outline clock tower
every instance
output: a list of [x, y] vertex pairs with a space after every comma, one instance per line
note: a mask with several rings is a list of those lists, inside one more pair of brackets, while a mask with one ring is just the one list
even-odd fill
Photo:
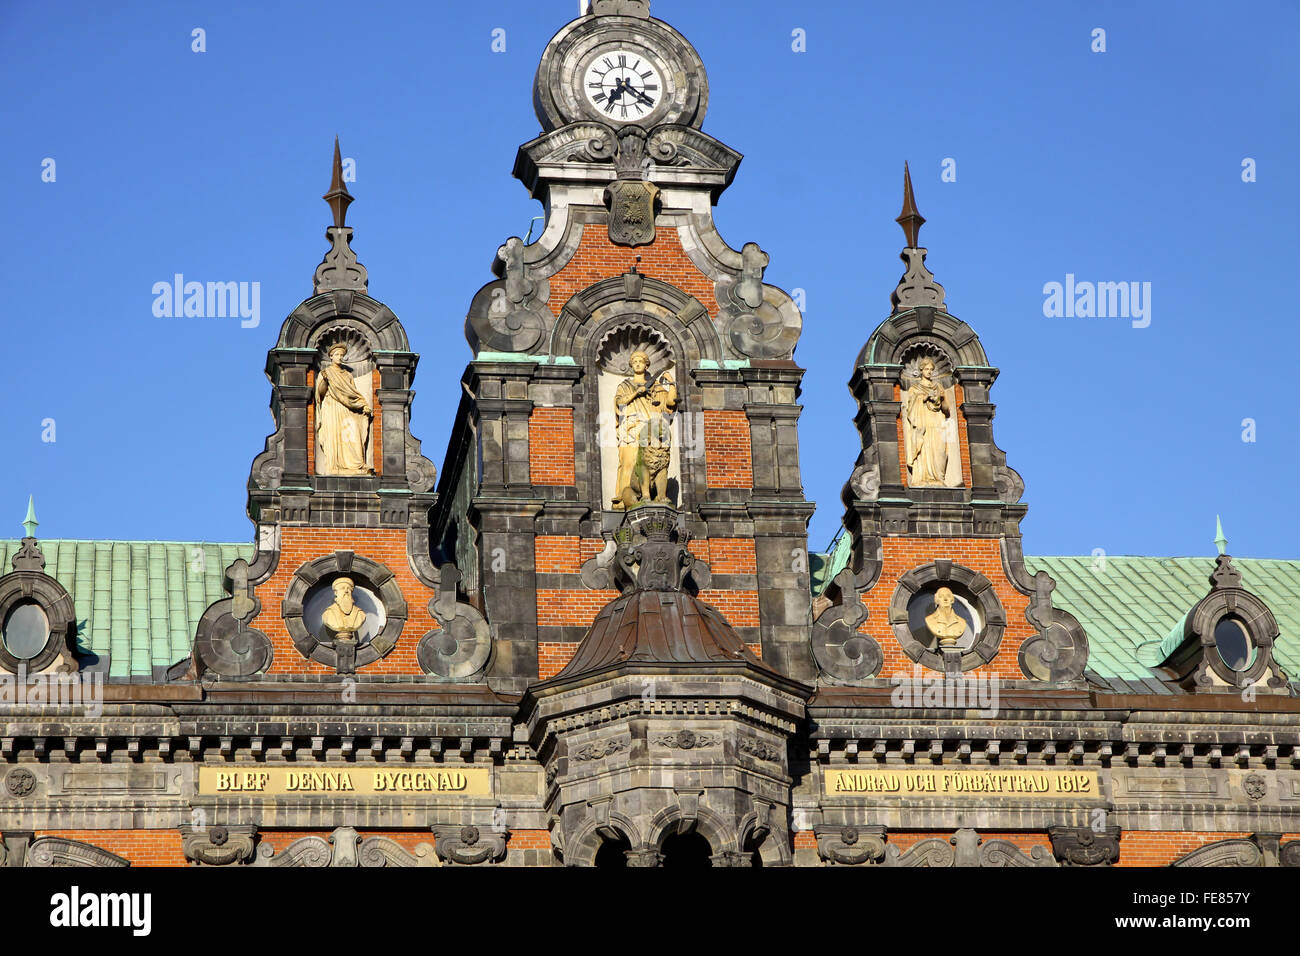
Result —
[[496, 650], [487, 680], [498, 692], [517, 692], [564, 669], [601, 608], [617, 594], [608, 581], [633, 517], [646, 505], [667, 510], [694, 560], [711, 575], [696, 594], [718, 608], [754, 655], [798, 681], [816, 675], [807, 636], [811, 620], [806, 525], [814, 507], [803, 496], [796, 433], [802, 370], [793, 359], [803, 320], [790, 295], [763, 280], [769, 258], [755, 242], [734, 247], [718, 233], [710, 213], [736, 174], [742, 155], [703, 131], [709, 93], [706, 71], [695, 48], [669, 24], [651, 17], [645, 0], [595, 0], [589, 12], [560, 29], [540, 57], [533, 100], [542, 133], [519, 149], [513, 173], [546, 208], [546, 226], [535, 242], [508, 237], [491, 261], [495, 278], [473, 297], [464, 328], [473, 356], [463, 376], [464, 394], [431, 522], [431, 539], [464, 574], [464, 586], [494, 625]]

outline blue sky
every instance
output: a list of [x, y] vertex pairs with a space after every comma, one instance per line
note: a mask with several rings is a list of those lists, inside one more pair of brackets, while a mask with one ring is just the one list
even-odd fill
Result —
[[[806, 370], [800, 444], [807, 496], [819, 503], [810, 543], [824, 547], [840, 524], [839, 493], [859, 449], [847, 383], [853, 356], [883, 317], [899, 275], [901, 168], [910, 161], [931, 265], [952, 311], [975, 328], [1002, 374], [994, 388], [996, 438], [1025, 480], [1027, 553], [1211, 554], [1217, 512], [1236, 555], [1299, 558], [1300, 511], [1290, 497], [1297, 469], [1294, 224], [1300, 217], [1296, 41], [1300, 5], [1207, 3], [736, 3], [653, 0], [651, 12], [682, 30], [705, 58], [712, 93], [705, 130], [747, 155], [715, 218], [733, 248], [755, 240], [772, 256], [766, 281], [806, 292], [805, 329], [795, 357]], [[421, 355], [412, 428], [440, 466], [467, 360], [462, 321], [499, 245], [542, 211], [510, 175], [517, 147], [537, 134], [530, 85], [546, 40], [577, 13], [577, 0], [504, 0], [494, 3], [49, 3], [2, 0], [0, 14], [6, 272], [9, 379], [2, 420], [1, 535], [18, 535], [28, 493], [36, 494], [42, 537], [252, 540], [244, 505], [249, 464], [272, 428], [263, 364], [282, 320], [307, 295], [321, 255], [333, 135], [358, 166], [349, 219], [373, 295], [397, 312]], [[154, 317], [152, 286], [179, 272], [191, 280], [261, 282], [261, 322]], [[1151, 325], [1136, 329], [1127, 318], [1046, 318], [1043, 286], [1075, 280], [1151, 283]], [[193, 28], [206, 30], [206, 53], [191, 51]], [[956, 182], [940, 181], [944, 159], [956, 160]], [[1257, 182], [1242, 182], [1244, 159], [1256, 161]], [[1105, 29], [1106, 52], [1092, 52], [1094, 28]], [[791, 50], [794, 30], [806, 31], [806, 53]], [[505, 30], [506, 52], [491, 51], [496, 28]], [[44, 159], [55, 160], [55, 181], [41, 181]]]

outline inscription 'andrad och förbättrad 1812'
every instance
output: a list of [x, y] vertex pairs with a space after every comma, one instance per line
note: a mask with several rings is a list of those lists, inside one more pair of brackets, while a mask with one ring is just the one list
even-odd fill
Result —
[[298, 795], [383, 796], [433, 795], [483, 796], [491, 793], [491, 769], [486, 767], [451, 769], [438, 768], [399, 770], [330, 767], [310, 769], [271, 768], [257, 766], [225, 768], [203, 767], [199, 769], [199, 793], [207, 795], [265, 795], [269, 796]]
[[984, 795], [1027, 797], [1068, 794], [1081, 797], [1101, 797], [1097, 771], [1028, 770], [892, 770], [866, 771], [829, 769], [824, 772], [825, 792], [830, 795], [865, 794], [959, 795], [963, 796]]

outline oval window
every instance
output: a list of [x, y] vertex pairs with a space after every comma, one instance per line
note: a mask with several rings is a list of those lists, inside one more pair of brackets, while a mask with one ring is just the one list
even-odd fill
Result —
[[1255, 648], [1243, 623], [1235, 617], [1228, 616], [1220, 619], [1214, 628], [1214, 637], [1218, 652], [1225, 665], [1231, 670], [1240, 671], [1248, 669], [1253, 662], [1255, 652]]
[[12, 608], [3, 623], [3, 640], [6, 650], [14, 657], [20, 660], [30, 660], [42, 652], [48, 643], [50, 632], [49, 620], [43, 609], [36, 602], [24, 601]]

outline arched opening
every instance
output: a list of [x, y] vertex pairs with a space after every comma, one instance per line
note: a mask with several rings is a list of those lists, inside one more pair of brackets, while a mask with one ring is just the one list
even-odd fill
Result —
[[621, 836], [617, 839], [604, 839], [595, 854], [594, 867], [627, 868], [627, 863], [626, 853], [630, 850], [630, 844], [625, 837]]
[[665, 839], [661, 849], [663, 867], [695, 868], [706, 868], [712, 866], [711, 858], [713, 851], [709, 841], [697, 832], [682, 834], [674, 833]]

